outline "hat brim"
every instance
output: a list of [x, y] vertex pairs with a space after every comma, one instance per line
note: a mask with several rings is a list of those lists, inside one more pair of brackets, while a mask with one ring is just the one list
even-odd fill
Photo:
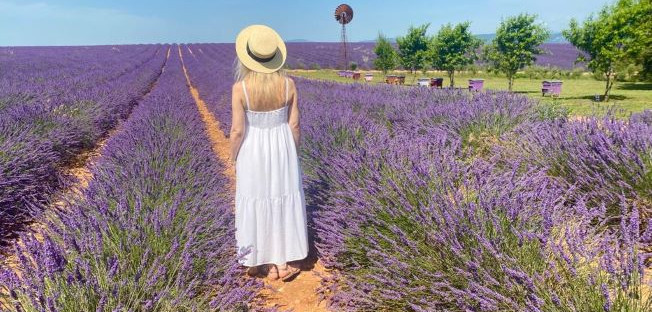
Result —
[[280, 36], [274, 31], [274, 33], [278, 41], [278, 46], [274, 58], [266, 62], [258, 62], [249, 55], [247, 51], [247, 43], [251, 34], [262, 28], [269, 28], [268, 26], [262, 25], [251, 25], [241, 30], [236, 38], [235, 47], [237, 56], [241, 63], [248, 68], [253, 71], [264, 73], [272, 73], [282, 68], [285, 62], [287, 53], [285, 44]]

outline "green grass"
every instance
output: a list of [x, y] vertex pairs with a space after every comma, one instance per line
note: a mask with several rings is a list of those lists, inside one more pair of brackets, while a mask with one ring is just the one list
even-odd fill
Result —
[[[515, 80], [513, 90], [515, 92], [524, 94], [534, 99], [544, 102], [556, 102], [563, 106], [568, 108], [573, 115], [589, 115], [595, 112], [600, 113], [612, 106], [621, 111], [620, 116], [652, 108], [652, 83], [642, 83], [620, 82], [614, 83], [609, 102], [593, 102], [594, 96], [604, 94], [605, 82], [596, 80], [589, 77], [575, 79], [563, 79], [562, 93], [559, 98], [541, 97], [541, 84], [543, 79], [520, 78]], [[508, 78], [485, 73], [456, 73], [455, 81], [456, 87], [468, 87], [468, 78], [480, 78], [485, 79], [484, 88], [495, 90], [506, 90], [508, 86]], [[336, 70], [324, 69], [320, 70], [288, 70], [289, 74], [308, 78], [328, 80], [351, 83], [365, 83], [364, 79], [355, 81], [349, 78], [339, 77]], [[433, 71], [423, 75], [419, 72], [415, 77], [443, 77], [445, 87], [450, 85], [446, 73]], [[374, 79], [372, 83], [384, 83], [384, 75], [377, 71], [361, 71], [362, 75], [368, 72], [374, 73]], [[406, 85], [416, 85], [416, 80], [412, 81], [414, 76], [404, 72], [396, 72], [395, 74], [406, 74]]]

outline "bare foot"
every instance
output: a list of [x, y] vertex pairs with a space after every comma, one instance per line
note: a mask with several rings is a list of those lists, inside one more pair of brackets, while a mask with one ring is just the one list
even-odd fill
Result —
[[258, 275], [259, 271], [259, 267], [257, 266], [253, 266], [255, 267], [250, 267], [247, 269], [247, 273], [248, 275], [253, 277]]
[[285, 264], [285, 266], [279, 266], [278, 269], [278, 277], [280, 277], [283, 281], [287, 281], [288, 280], [294, 276], [300, 273], [301, 270], [299, 268]]
[[269, 270], [267, 276], [268, 279], [271, 280], [277, 280], [279, 277], [279, 273], [277, 268], [276, 265], [272, 264], [269, 264]]

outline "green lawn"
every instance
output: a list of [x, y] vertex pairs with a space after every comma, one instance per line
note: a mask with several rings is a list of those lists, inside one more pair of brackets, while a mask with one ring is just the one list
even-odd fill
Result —
[[[627, 115], [632, 112], [638, 112], [648, 109], [652, 109], [652, 83], [639, 83], [617, 82], [612, 89], [610, 101], [608, 103], [602, 102], [595, 103], [593, 99], [595, 94], [602, 95], [606, 82], [587, 77], [575, 79], [563, 79], [562, 92], [560, 98], [541, 97], [541, 83], [543, 79], [518, 78], [514, 81], [514, 92], [522, 93], [541, 101], [555, 101], [568, 108], [573, 115], [586, 115], [603, 112], [605, 108], [612, 106], [623, 110], [623, 114]], [[456, 87], [468, 87], [468, 78], [485, 78], [484, 89], [507, 90], [508, 82], [506, 78], [488, 74], [456, 73], [455, 83]], [[336, 70], [325, 69], [321, 70], [288, 70], [290, 75], [352, 83], [365, 83], [364, 80], [356, 81], [349, 78], [339, 77]], [[428, 72], [425, 76], [420, 73], [415, 77], [444, 77], [444, 86], [449, 86], [448, 77], [442, 72]], [[374, 73], [374, 83], [384, 83], [384, 75], [377, 71], [361, 71], [362, 75], [369, 72]], [[413, 83], [413, 75], [398, 72], [394, 74], [406, 74], [406, 85], [417, 83], [415, 79]]]

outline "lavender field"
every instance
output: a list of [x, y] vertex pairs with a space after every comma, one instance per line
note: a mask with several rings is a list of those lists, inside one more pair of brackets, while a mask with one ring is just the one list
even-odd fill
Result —
[[[321, 279], [319, 294], [333, 311], [652, 311], [649, 270], [652, 263], [652, 121], [650, 110], [622, 120], [607, 116], [575, 119], [523, 95], [496, 91], [469, 93], [465, 91], [327, 82], [294, 77], [298, 92], [303, 141], [300, 151], [309, 210], [309, 228], [317, 256], [328, 272]], [[183, 70], [226, 134], [230, 131], [234, 52], [232, 44], [193, 44], [56, 48], [0, 48], [0, 237], [5, 246], [0, 267], [0, 310], [12, 311], [265, 311], [261, 281], [247, 277], [237, 262], [232, 193], [222, 160], [214, 153]], [[90, 169], [92, 179], [78, 192], [64, 193], [65, 209], [52, 209], [52, 194], [75, 183], [60, 172], [85, 150], [96, 148], [102, 138], [106, 139]], [[336, 44], [289, 43], [289, 67], [335, 66]], [[540, 64], [571, 68], [574, 50], [557, 45], [549, 47], [556, 57], [536, 61]], [[354, 58], [362, 68], [372, 65], [371, 45], [353, 44]], [[41, 224], [39, 232], [26, 224]]]
[[126, 117], [137, 101], [143, 97], [160, 74], [165, 61], [168, 47], [151, 45], [108, 47], [16, 48], [0, 48], [0, 136], [0, 246], [5, 246], [22, 224], [43, 209], [50, 195], [66, 181], [57, 169], [74, 160], [76, 155], [92, 146], [122, 118]]
[[[317, 69], [340, 68], [339, 57], [341, 50], [340, 43], [323, 42], [319, 43], [309, 42], [304, 43], [287, 43], [289, 58], [287, 62], [289, 69]], [[535, 65], [569, 70], [577, 67], [584, 68], [583, 63], [575, 64], [579, 51], [573, 45], [564, 43], [544, 43], [540, 47], [544, 52], [536, 58]], [[373, 62], [376, 57], [374, 50], [375, 43], [371, 42], [363, 43], [349, 43], [349, 50], [351, 54], [351, 61], [356, 62], [360, 68], [366, 70], [374, 68]]]
[[[647, 251], [650, 241], [650, 186], [652, 130], [643, 115], [635, 115], [631, 121], [620, 121], [608, 117], [574, 121], [550, 113], [525, 97], [504, 92], [469, 95], [465, 93], [319, 82], [299, 79], [298, 85], [306, 143], [302, 154], [311, 203], [312, 228], [321, 260], [336, 274], [324, 280], [322, 290], [334, 311], [345, 310], [475, 310], [496, 311], [598, 309], [617, 310], [624, 307], [646, 309], [650, 303], [641, 299]], [[208, 100], [224, 131], [228, 131], [230, 119], [229, 95], [220, 91], [229, 86], [215, 76], [228, 77], [233, 55], [228, 47], [193, 45], [195, 65], [189, 69], [193, 80]], [[578, 291], [566, 292], [568, 286]]]

